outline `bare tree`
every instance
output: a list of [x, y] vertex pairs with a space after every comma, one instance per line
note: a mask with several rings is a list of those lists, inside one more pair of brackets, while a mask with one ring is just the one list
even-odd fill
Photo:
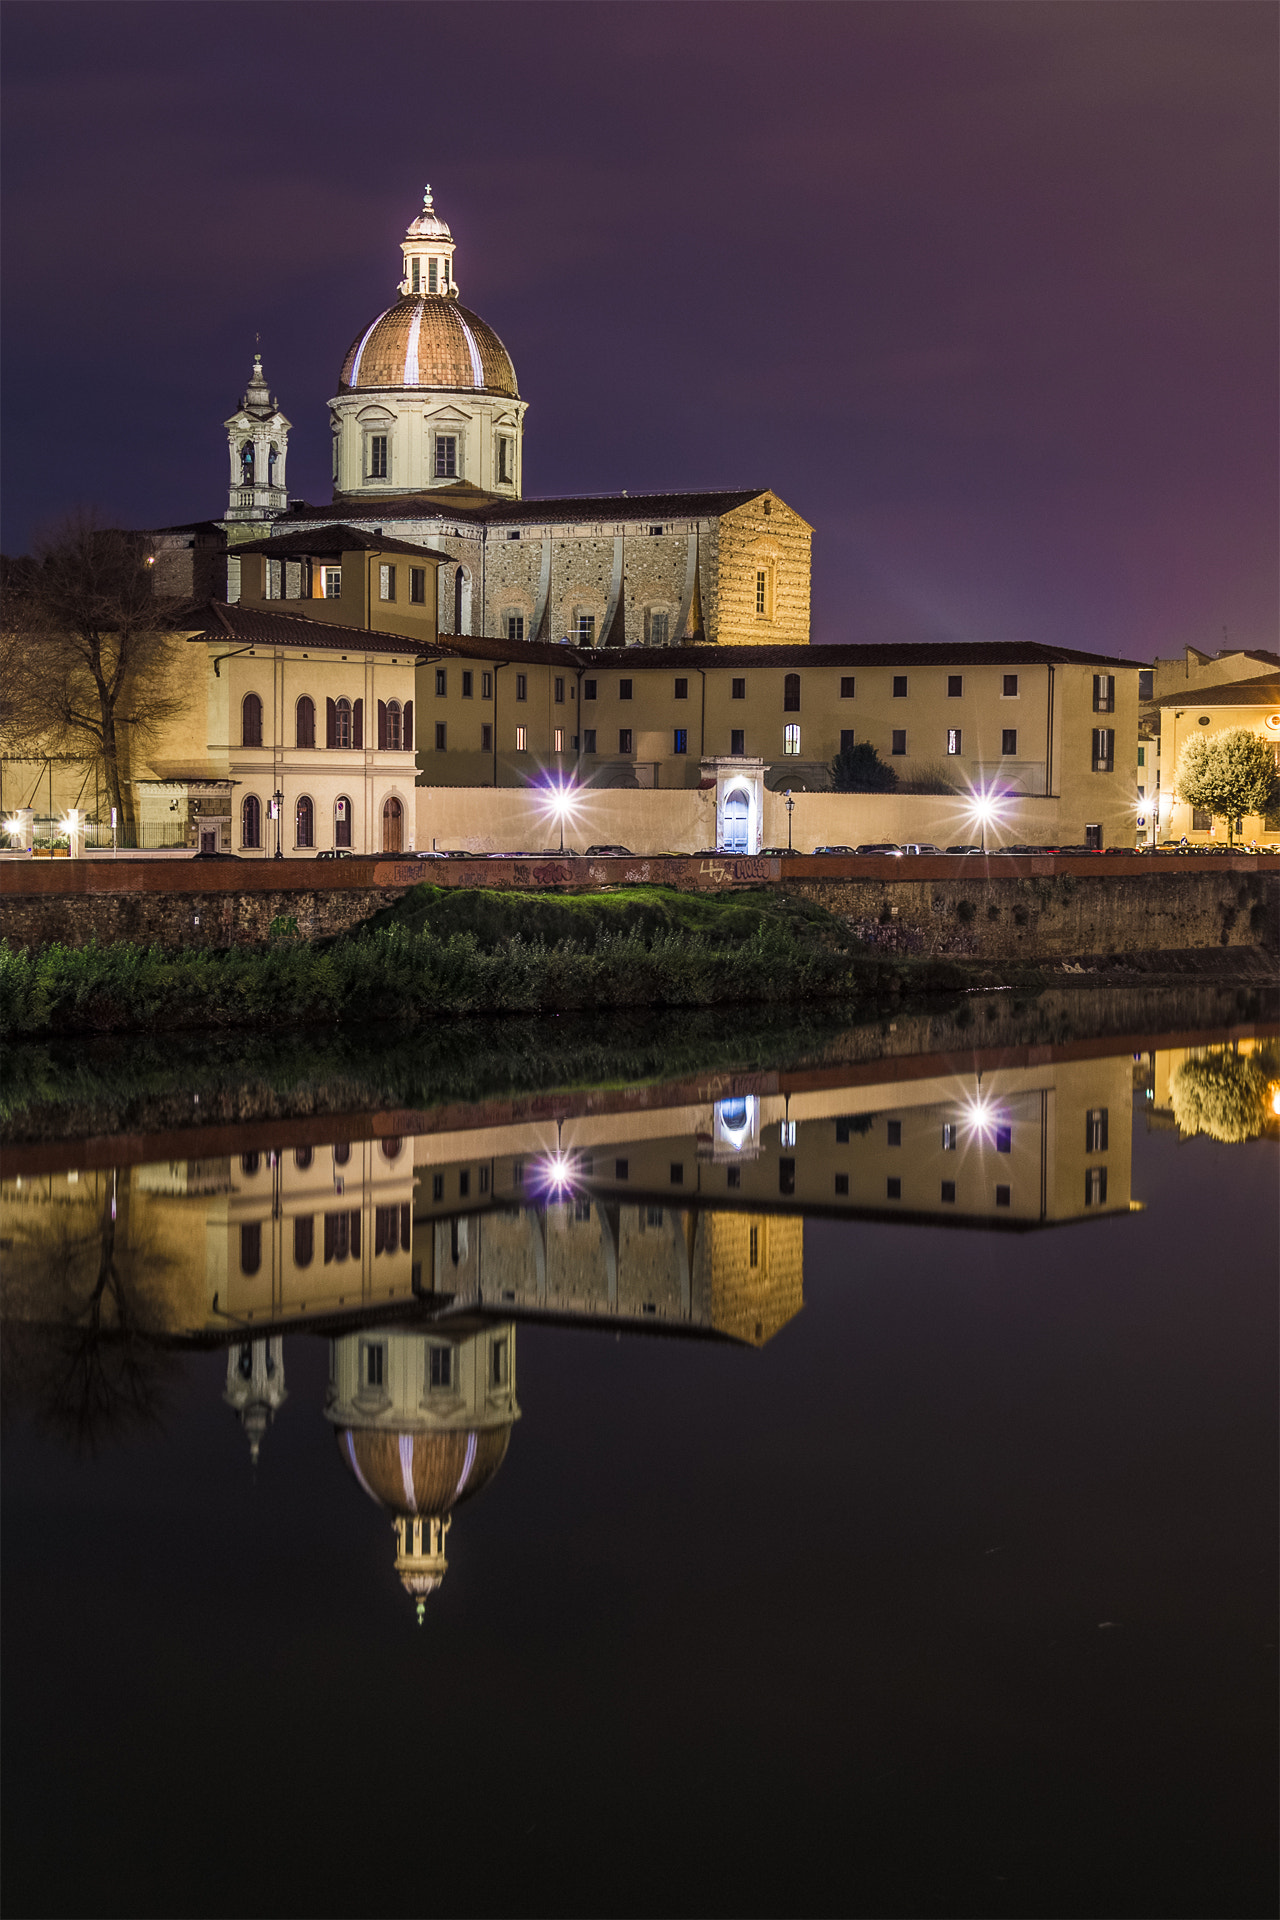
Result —
[[131, 755], [154, 739], [183, 706], [181, 628], [190, 630], [192, 607], [155, 594], [146, 537], [105, 526], [93, 513], [83, 512], [68, 517], [36, 546], [34, 557], [6, 563], [2, 658], [4, 682], [2, 725], [7, 747], [78, 754], [101, 766], [109, 799], [124, 823], [133, 821], [126, 774]]

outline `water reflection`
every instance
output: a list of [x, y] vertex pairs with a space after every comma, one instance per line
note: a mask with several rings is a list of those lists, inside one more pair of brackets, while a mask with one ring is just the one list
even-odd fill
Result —
[[950, 1230], [1025, 1233], [1082, 1225], [1142, 1208], [1132, 1191], [1132, 1115], [1186, 1129], [1194, 1085], [1196, 1125], [1224, 1140], [1275, 1130], [1276, 1039], [1250, 1031], [1112, 1051], [1088, 1041], [958, 1057], [929, 1053], [859, 1066], [716, 1078], [692, 1096], [688, 1087], [560, 1095], [518, 1118], [504, 1105], [335, 1120], [254, 1123], [239, 1129], [232, 1152], [214, 1128], [120, 1141], [115, 1166], [75, 1165], [76, 1147], [12, 1149], [0, 1191], [7, 1396], [34, 1400], [76, 1445], [160, 1417], [173, 1348], [226, 1348], [225, 1402], [242, 1425], [254, 1467], [286, 1402], [284, 1334], [308, 1329], [331, 1343], [324, 1408], [345, 1467], [393, 1527], [395, 1570], [421, 1616], [447, 1570], [446, 1543], [454, 1515], [498, 1474], [521, 1412], [516, 1397], [516, 1326], [530, 1320], [765, 1346], [804, 1306], [804, 1219], [914, 1223]]

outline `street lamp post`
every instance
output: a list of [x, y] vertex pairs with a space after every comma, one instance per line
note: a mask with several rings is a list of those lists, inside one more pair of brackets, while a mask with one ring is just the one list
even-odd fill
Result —
[[277, 789], [273, 796], [276, 821], [276, 846], [274, 858], [278, 860], [282, 859], [281, 840], [281, 823], [284, 797], [282, 791]]
[[795, 803], [791, 791], [787, 790], [785, 797], [785, 802], [788, 819], [788, 852], [792, 851], [792, 815]]

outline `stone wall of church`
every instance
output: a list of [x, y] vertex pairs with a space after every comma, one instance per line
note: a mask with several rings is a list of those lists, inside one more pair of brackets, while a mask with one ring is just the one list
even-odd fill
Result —
[[[707, 637], [721, 644], [808, 643], [810, 636], [810, 583], [812, 531], [803, 520], [775, 496], [766, 494], [727, 513], [712, 525], [705, 585]], [[766, 573], [766, 606], [764, 614], [757, 612], [757, 574]]]

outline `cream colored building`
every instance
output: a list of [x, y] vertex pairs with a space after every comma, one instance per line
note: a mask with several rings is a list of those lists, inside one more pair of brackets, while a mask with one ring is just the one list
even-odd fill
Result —
[[[1179, 755], [1188, 739], [1202, 735], [1210, 739], [1224, 732], [1243, 728], [1257, 735], [1269, 745], [1280, 769], [1280, 673], [1237, 681], [1210, 680], [1204, 688], [1166, 693], [1147, 706], [1140, 748], [1154, 765], [1154, 786], [1159, 808], [1159, 833], [1162, 844], [1186, 841], [1195, 846], [1227, 841], [1226, 820], [1186, 803], [1175, 789]], [[1268, 814], [1243, 816], [1233, 836], [1236, 842], [1280, 845], [1280, 807]]]

